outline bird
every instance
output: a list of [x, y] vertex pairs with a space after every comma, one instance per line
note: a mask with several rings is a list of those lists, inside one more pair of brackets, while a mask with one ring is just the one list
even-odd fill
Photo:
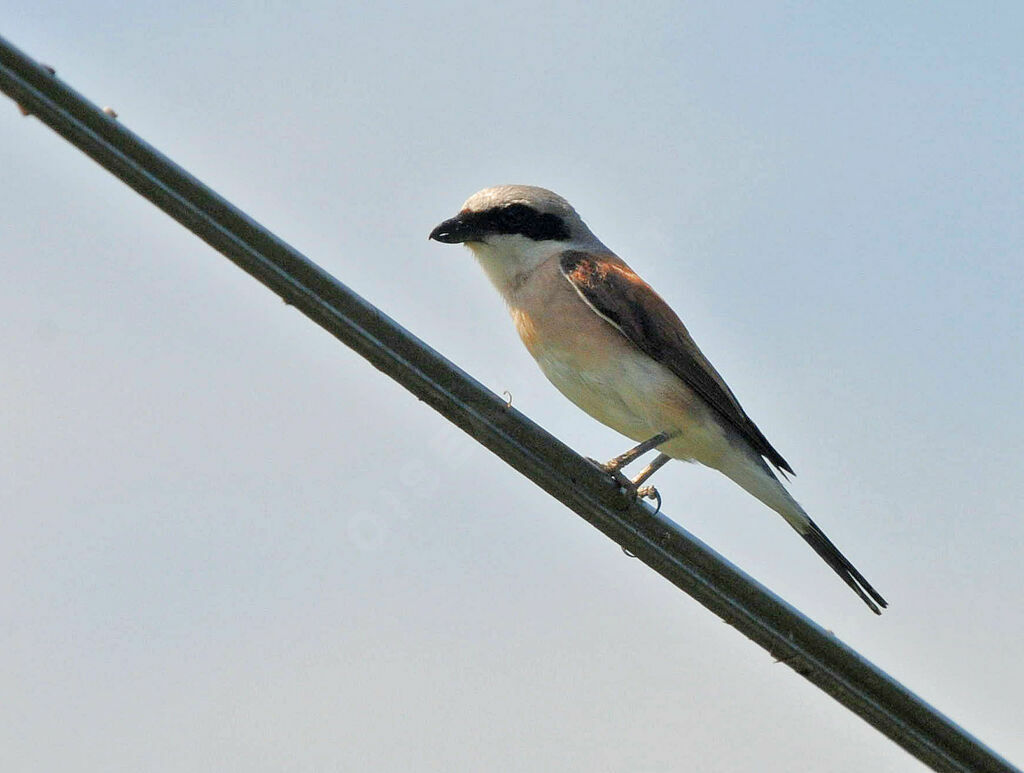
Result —
[[[719, 471], [780, 515], [876, 614], [889, 605], [816, 524], [778, 479], [794, 471], [742, 408], [732, 391], [696, 344], [683, 323], [662, 297], [594, 234], [567, 200], [546, 188], [524, 185], [502, 185], [482, 189], [466, 200], [459, 213], [434, 227], [428, 238], [445, 244], [462, 244], [469, 248], [506, 304], [520, 338], [549, 381], [574, 404], [599, 421], [639, 444], [601, 467], [642, 496], [657, 494], [651, 487], [638, 487], [671, 459], [698, 463]], [[622, 476], [622, 468], [655, 447], [660, 455], [631, 481]]]

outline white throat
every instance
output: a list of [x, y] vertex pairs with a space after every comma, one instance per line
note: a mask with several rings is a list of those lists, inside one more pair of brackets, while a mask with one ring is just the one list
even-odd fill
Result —
[[489, 237], [488, 241], [467, 243], [492, 283], [507, 301], [511, 301], [520, 287], [524, 284], [535, 269], [555, 255], [571, 247], [566, 242], [554, 241], [536, 241], [520, 235], [501, 235]]
[[490, 280], [507, 302], [511, 303], [518, 291], [536, 269], [553, 257], [567, 250], [585, 250], [593, 252], [607, 251], [603, 244], [588, 232], [588, 238], [569, 241], [536, 241], [521, 235], [491, 235], [486, 242], [470, 242], [465, 245], [471, 249]]

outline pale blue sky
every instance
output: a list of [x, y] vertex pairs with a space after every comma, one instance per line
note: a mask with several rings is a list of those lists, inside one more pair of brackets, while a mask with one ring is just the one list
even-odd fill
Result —
[[[3, 34], [138, 133], [499, 393], [585, 455], [609, 458], [627, 443], [578, 411], [542, 379], [468, 251], [427, 242], [426, 234], [478, 188], [510, 181], [548, 186], [571, 200], [596, 233], [663, 293], [775, 446], [798, 471], [792, 492], [892, 605], [876, 619], [779, 518], [714, 472], [674, 463], [657, 476], [668, 514], [1019, 765], [1024, 763], [1021, 643], [1024, 638], [1024, 324], [1024, 137], [1024, 10], [1018, 3], [700, 4], [427, 4], [40, 2], [6, 12]], [[916, 771], [919, 763], [600, 535], [10, 103], [0, 110], [3, 260], [0, 401], [0, 759], [3, 770], [279, 770]]]

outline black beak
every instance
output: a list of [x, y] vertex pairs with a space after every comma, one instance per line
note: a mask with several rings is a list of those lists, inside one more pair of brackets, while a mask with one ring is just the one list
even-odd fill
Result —
[[483, 235], [480, 229], [460, 217], [456, 216], [441, 223], [430, 233], [429, 238], [443, 243], [454, 244], [482, 240]]

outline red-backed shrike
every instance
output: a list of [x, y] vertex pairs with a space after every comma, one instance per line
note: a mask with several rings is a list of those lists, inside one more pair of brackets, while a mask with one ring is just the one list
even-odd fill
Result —
[[622, 479], [618, 469], [654, 447], [661, 453], [632, 483], [637, 486], [671, 458], [702, 463], [721, 472], [781, 515], [876, 614], [888, 604], [791, 497], [773, 472], [793, 473], [788, 463], [765, 438], [666, 302], [621, 259], [600, 242], [566, 200], [546, 189], [529, 186], [499, 186], [482, 190], [468, 199], [459, 214], [436, 227], [429, 237], [443, 243], [462, 243], [470, 248], [508, 305], [518, 333], [548, 379], [575, 404], [601, 422], [641, 444], [603, 467]]

